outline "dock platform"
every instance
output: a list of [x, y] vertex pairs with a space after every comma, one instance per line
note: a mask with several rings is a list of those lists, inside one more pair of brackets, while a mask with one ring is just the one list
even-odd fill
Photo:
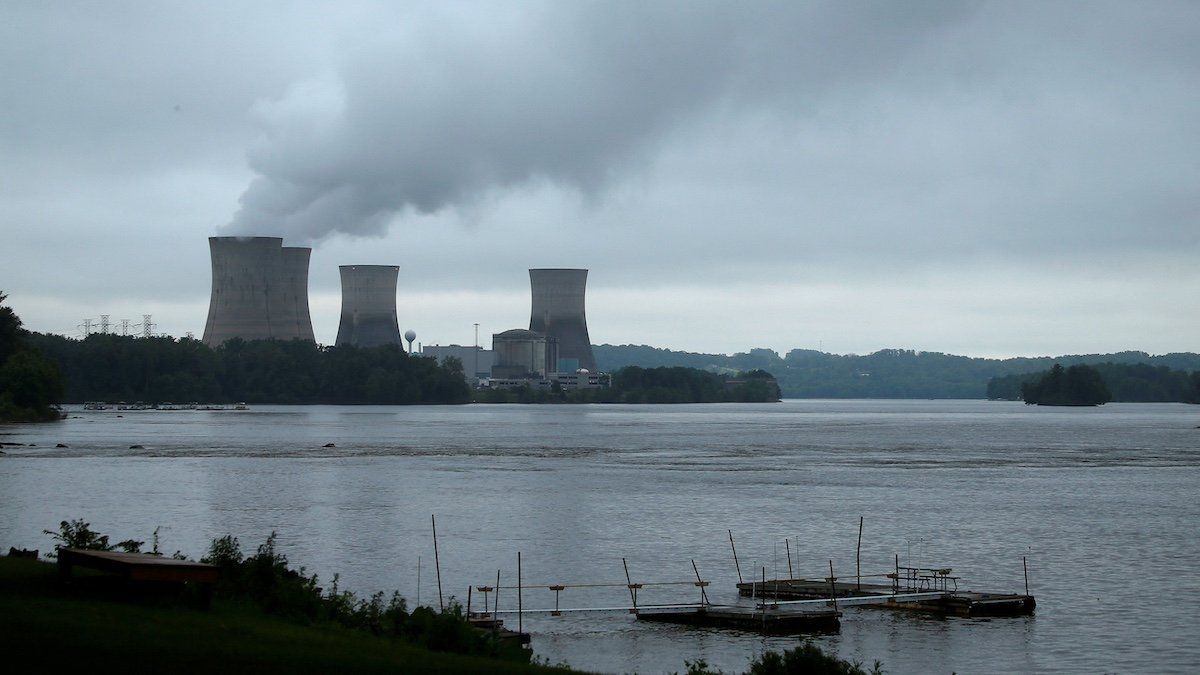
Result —
[[[877, 608], [924, 612], [950, 616], [969, 617], [1015, 616], [1032, 614], [1036, 606], [1036, 599], [1031, 595], [969, 591], [946, 588], [897, 587], [891, 584], [876, 584], [810, 579], [782, 579], [739, 583], [737, 587], [740, 595], [754, 598], [782, 600], [828, 600], [831, 596], [856, 600], [853, 604]], [[907, 599], [905, 595], [921, 596]]]
[[639, 609], [637, 616], [638, 620], [702, 627], [722, 628], [751, 631], [777, 635], [806, 633], [835, 632], [839, 630], [841, 613], [831, 608], [810, 608], [803, 610], [768, 605], [764, 607], [746, 607], [734, 605], [709, 605], [686, 609]]

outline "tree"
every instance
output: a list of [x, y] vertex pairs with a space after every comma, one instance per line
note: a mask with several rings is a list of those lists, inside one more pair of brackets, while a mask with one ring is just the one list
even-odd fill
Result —
[[[55, 420], [61, 416], [53, 406], [61, 399], [63, 392], [62, 380], [56, 367], [39, 353], [27, 347], [21, 320], [10, 307], [0, 306], [0, 420], [25, 421]], [[6, 299], [6, 295], [0, 292], [0, 304]]]
[[1022, 385], [1022, 397], [1027, 404], [1067, 406], [1088, 406], [1101, 405], [1112, 400], [1112, 396], [1100, 373], [1096, 368], [1078, 364], [1065, 369], [1057, 363], [1038, 380], [1027, 382]]
[[22, 323], [20, 319], [11, 308], [3, 305], [8, 296], [0, 291], [0, 365], [4, 364], [8, 357], [23, 347], [23, 336]]

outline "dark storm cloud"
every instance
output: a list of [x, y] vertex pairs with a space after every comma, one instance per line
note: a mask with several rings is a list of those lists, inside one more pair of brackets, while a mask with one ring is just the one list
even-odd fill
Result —
[[363, 235], [382, 234], [394, 214], [408, 209], [431, 213], [490, 191], [542, 178], [593, 194], [630, 160], [653, 151], [666, 134], [713, 107], [779, 107], [803, 114], [829, 87], [877, 78], [963, 14], [958, 5], [657, 3], [607, 2], [528, 5], [506, 9], [484, 3], [468, 16], [458, 4], [431, 17], [411, 18], [399, 30], [376, 35], [323, 79], [302, 83], [282, 98], [258, 107], [265, 138], [250, 153], [250, 166], [259, 174], [244, 194], [229, 232], [274, 232], [319, 240], [333, 231]]

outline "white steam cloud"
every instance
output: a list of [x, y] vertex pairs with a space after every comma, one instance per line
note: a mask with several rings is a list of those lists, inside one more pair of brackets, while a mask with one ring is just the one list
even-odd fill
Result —
[[929, 12], [907, 4], [876, 7], [793, 3], [743, 5], [708, 3], [604, 3], [560, 3], [502, 8], [490, 3], [467, 10], [457, 4], [430, 15], [397, 17], [397, 29], [380, 30], [342, 60], [336, 70], [294, 86], [279, 99], [261, 103], [254, 110], [264, 137], [249, 153], [250, 167], [258, 174], [240, 198], [240, 207], [224, 234], [279, 234], [293, 241], [318, 241], [336, 232], [361, 236], [382, 236], [396, 216], [409, 210], [428, 213], [469, 202], [487, 191], [543, 179], [594, 194], [624, 165], [653, 154], [655, 142], [702, 113], [720, 113], [724, 103], [771, 109], [775, 114], [806, 115], [815, 97], [834, 82], [841, 86], [888, 71], [902, 53], [919, 48], [931, 35], [952, 25], [961, 12], [946, 3]]

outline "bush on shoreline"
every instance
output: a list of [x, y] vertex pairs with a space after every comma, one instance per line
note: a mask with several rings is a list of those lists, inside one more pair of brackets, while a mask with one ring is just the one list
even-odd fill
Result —
[[[825, 652], [813, 642], [806, 640], [797, 647], [781, 652], [767, 651], [752, 660], [749, 669], [744, 675], [882, 675], [884, 671], [880, 662], [876, 661], [870, 670], [864, 670], [861, 663], [844, 660]], [[723, 671], [710, 669], [704, 660], [685, 662], [686, 675], [725, 675]]]

